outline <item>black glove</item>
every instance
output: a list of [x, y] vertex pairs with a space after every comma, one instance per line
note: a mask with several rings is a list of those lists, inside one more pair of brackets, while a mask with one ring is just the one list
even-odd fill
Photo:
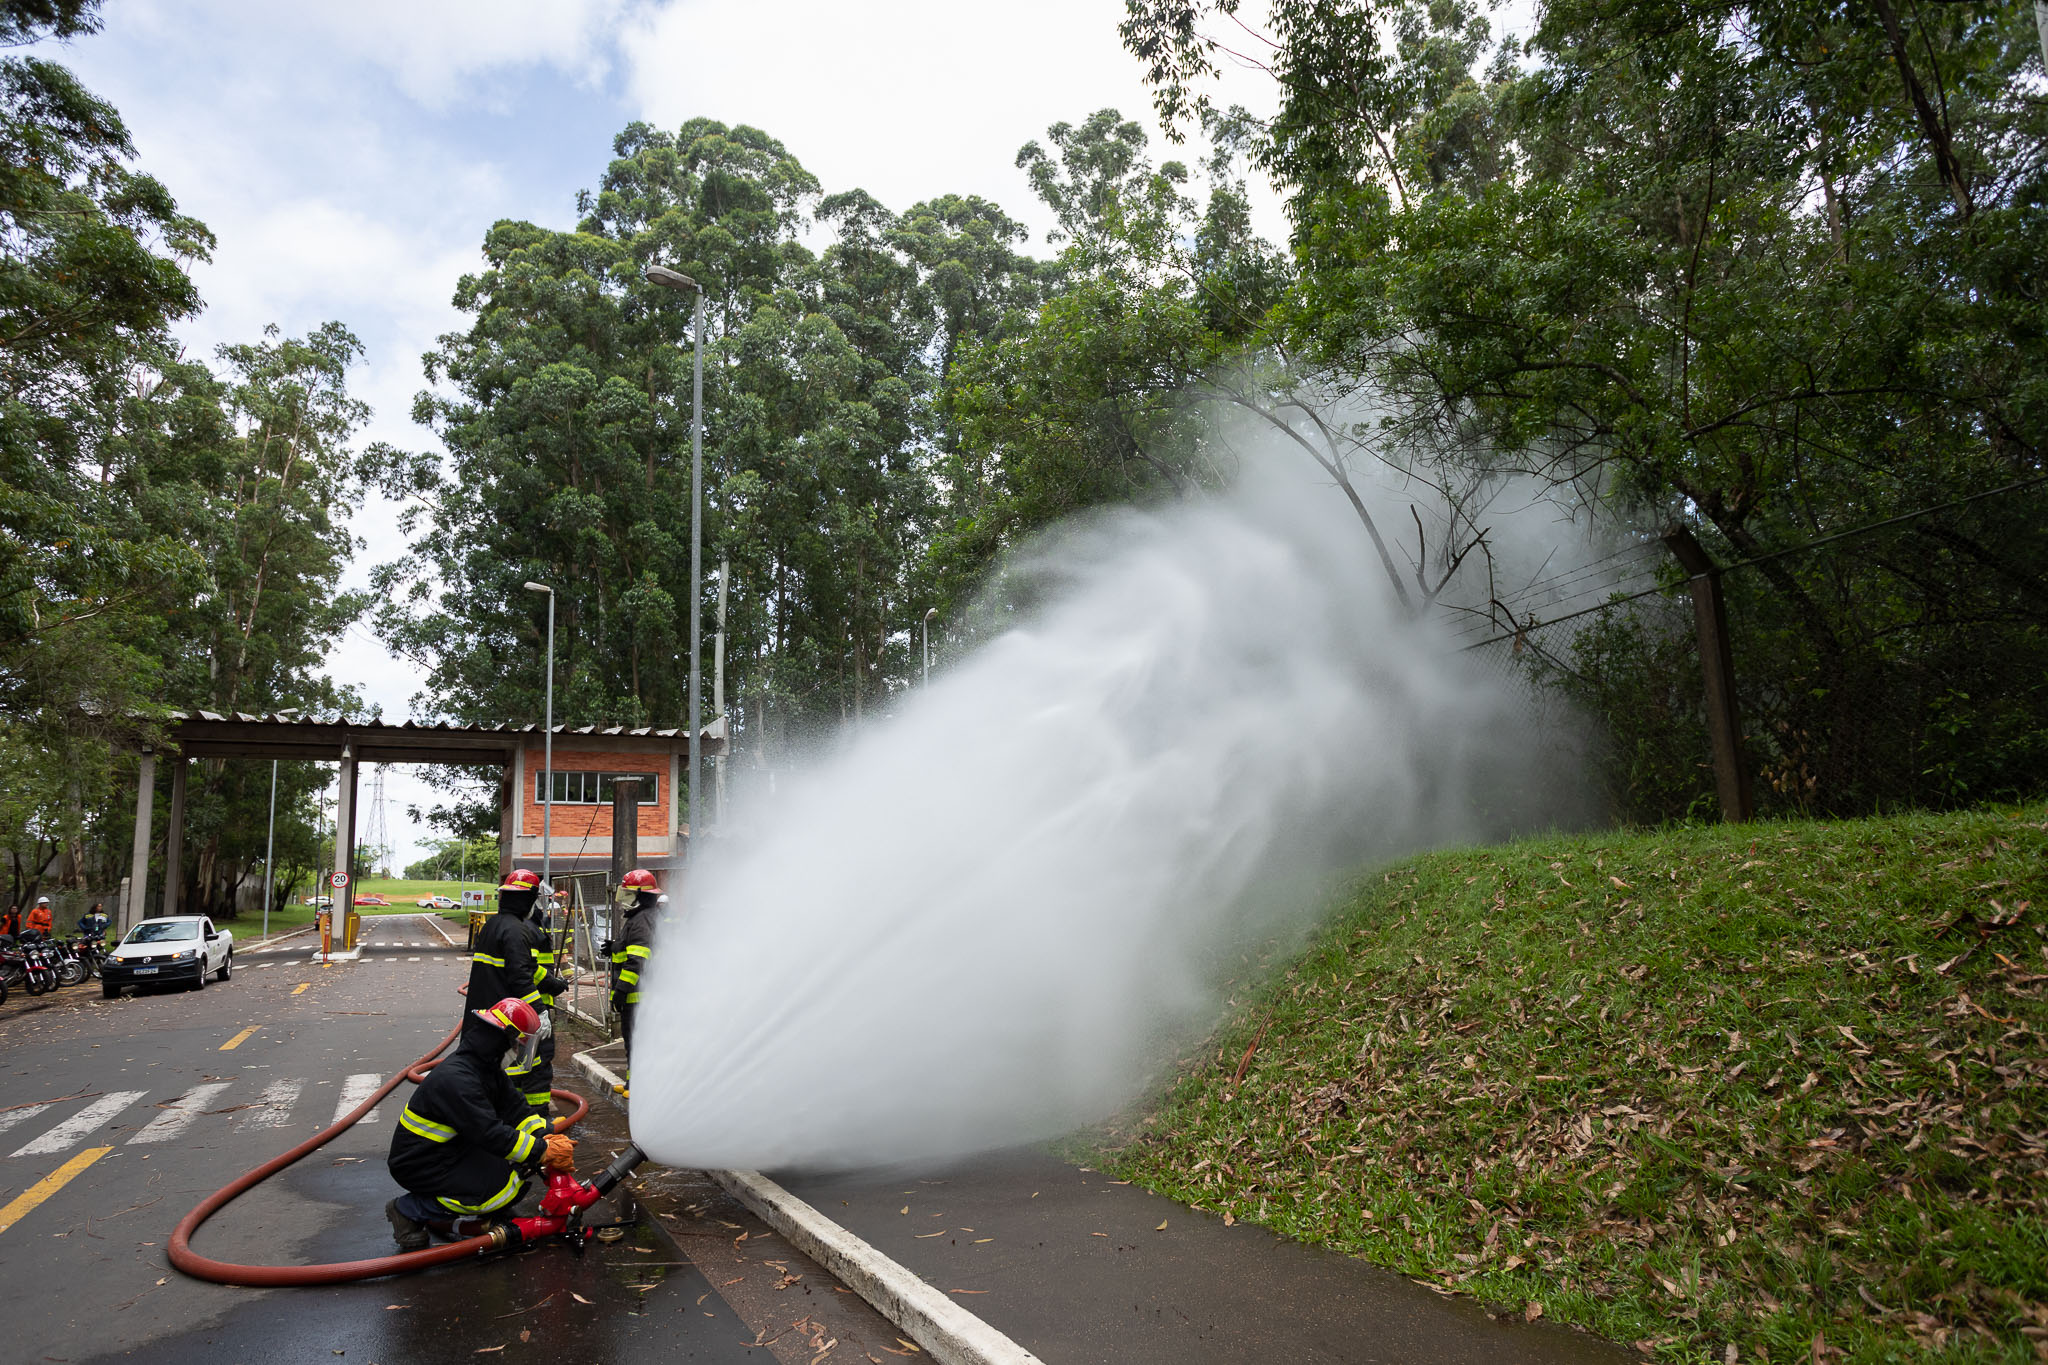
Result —
[[611, 939], [605, 939], [599, 946], [599, 951], [608, 959], [616, 950], [615, 941]]

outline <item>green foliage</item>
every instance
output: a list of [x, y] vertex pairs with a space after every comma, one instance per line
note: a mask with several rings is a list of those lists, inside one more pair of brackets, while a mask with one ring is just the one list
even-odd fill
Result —
[[1261, 967], [1235, 983], [1230, 1020], [1186, 1057], [1154, 1108], [1107, 1134], [1106, 1168], [1189, 1202], [1518, 1310], [1526, 1305], [1674, 1361], [1773, 1358], [2029, 1360], [2048, 1296], [2048, 1235], [2037, 1193], [2044, 1177], [2040, 1035], [2048, 1026], [2035, 913], [2048, 892], [2048, 809], [1560, 838], [1433, 855], [1363, 879], [1324, 933], [1292, 962]]
[[[1461, 0], [1282, 0], [1270, 12], [1280, 113], [1254, 133], [1253, 152], [1289, 193], [1299, 280], [1278, 311], [1285, 342], [1320, 365], [1363, 377], [1396, 406], [1390, 439], [1460, 469], [1532, 471], [1640, 523], [1690, 525], [1724, 562], [1757, 560], [1734, 623], [1762, 764], [1794, 807], [1842, 811], [2037, 791], [2048, 704], [2038, 685], [2048, 552], [2039, 514], [1927, 519], [1899, 536], [1842, 542], [1808, 560], [1779, 557], [1800, 545], [1993, 488], [2041, 485], [2048, 414], [2048, 314], [2026, 263], [2048, 255], [2048, 105], [2039, 100], [2040, 38], [2027, 7], [1667, 0], [1654, 4], [1546, 0], [1527, 48], [1495, 41], [1479, 6]], [[1218, 52], [1204, 27], [1237, 10], [1236, 1], [1129, 0], [1123, 32], [1171, 119], [1210, 112], [1202, 87]], [[1656, 705], [1656, 670], [1595, 685], [1604, 706]], [[1650, 661], [1664, 646], [1616, 625], [1585, 645]], [[1693, 782], [1669, 780], [1647, 802], [1665, 815], [1692, 805]], [[1635, 750], [1641, 716], [1605, 709], [1619, 751]], [[1452, 429], [1468, 438], [1443, 453], [1433, 438]]]
[[942, 601], [951, 604], [974, 592], [1010, 548], [1069, 515], [1095, 506], [1173, 498], [1223, 483], [1236, 461], [1217, 428], [1217, 403], [1242, 399], [1213, 382], [1251, 363], [1264, 315], [1286, 283], [1284, 265], [1251, 230], [1244, 184], [1233, 177], [1228, 145], [1212, 163], [1206, 209], [1182, 192], [1188, 171], [1176, 161], [1153, 167], [1142, 127], [1105, 108], [1077, 126], [1060, 122], [1047, 131], [1054, 150], [1029, 142], [1016, 159], [1060, 224], [1053, 238], [1068, 245], [1044, 273], [1048, 295], [1034, 316], [992, 333], [965, 355], [949, 379], [945, 401], [958, 426], [945, 475], [952, 517], [928, 555]]

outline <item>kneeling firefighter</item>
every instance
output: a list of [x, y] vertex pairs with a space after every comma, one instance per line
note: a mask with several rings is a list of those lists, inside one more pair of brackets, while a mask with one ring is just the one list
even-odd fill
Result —
[[[544, 928], [533, 922], [540, 883], [535, 872], [515, 868], [501, 882], [497, 909], [476, 936], [466, 1000], [472, 1003], [515, 997], [534, 1007], [541, 1017], [541, 1039], [528, 1067], [513, 1077], [531, 1110], [545, 1119], [549, 1108], [553, 1073], [552, 1007], [556, 993], [566, 988], [566, 982], [554, 974], [552, 944]], [[473, 1009], [464, 1019], [464, 1035], [484, 1030]]]
[[540, 1169], [548, 1150], [546, 1121], [533, 1113], [511, 1076], [530, 1067], [539, 1041], [540, 1017], [530, 1002], [512, 996], [470, 1013], [480, 1027], [464, 1032], [455, 1051], [430, 1071], [402, 1112], [388, 1153], [388, 1170], [406, 1192], [386, 1204], [387, 1217], [401, 1251], [424, 1249], [430, 1232], [460, 1238], [481, 1235], [492, 1225], [487, 1215], [508, 1211]]
[[630, 1066], [635, 1016], [641, 999], [641, 981], [650, 959], [656, 924], [655, 908], [666, 898], [660, 894], [652, 871], [637, 869], [624, 875], [619, 888], [625, 920], [611, 946], [611, 1003], [619, 1018], [627, 1061]]

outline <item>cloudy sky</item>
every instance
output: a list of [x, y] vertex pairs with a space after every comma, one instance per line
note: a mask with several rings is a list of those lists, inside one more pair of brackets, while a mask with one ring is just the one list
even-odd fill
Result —
[[[433, 339], [464, 322], [448, 302], [492, 221], [509, 217], [569, 227], [576, 191], [596, 183], [618, 129], [637, 118], [671, 128], [696, 115], [760, 127], [783, 140], [830, 191], [860, 186], [896, 208], [944, 191], [986, 195], [1032, 226], [1038, 252], [1049, 220], [1012, 163], [1016, 149], [1050, 125], [1109, 105], [1151, 123], [1149, 100], [1116, 35], [1121, 0], [1043, 0], [1031, 6], [975, 0], [726, 0], [116, 0], [100, 35], [48, 49], [123, 113], [146, 168], [219, 237], [214, 262], [196, 272], [209, 308], [182, 331], [193, 354], [256, 337], [269, 322], [295, 335], [331, 318], [349, 325], [369, 351], [351, 384], [377, 411], [366, 436], [417, 450], [436, 443], [407, 416]], [[328, 669], [397, 720], [413, 716], [414, 679], [364, 626], [335, 641]], [[371, 506], [354, 528], [369, 543], [351, 578], [402, 552], [391, 506]], [[387, 775], [389, 831], [403, 851], [427, 833], [403, 815], [425, 792], [405, 768]], [[1255, 107], [1267, 102], [1264, 77], [1244, 72], [1225, 93]]]

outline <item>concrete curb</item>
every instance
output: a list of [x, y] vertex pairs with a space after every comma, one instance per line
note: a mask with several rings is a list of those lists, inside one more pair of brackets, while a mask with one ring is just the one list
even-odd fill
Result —
[[[923, 1280], [757, 1171], [711, 1170], [708, 1175], [792, 1244], [850, 1287], [942, 1365], [1042, 1365], [1038, 1358]], [[591, 1055], [594, 1049], [573, 1055], [578, 1068], [623, 1109], [625, 1082]]]

